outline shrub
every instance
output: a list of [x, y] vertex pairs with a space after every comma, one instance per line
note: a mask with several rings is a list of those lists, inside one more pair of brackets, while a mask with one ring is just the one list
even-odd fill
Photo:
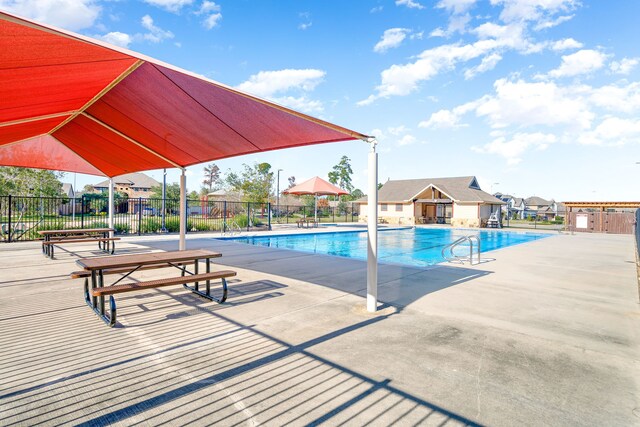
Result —
[[155, 233], [160, 230], [162, 225], [161, 220], [154, 218], [146, 218], [141, 221], [139, 225], [141, 233]]
[[123, 224], [115, 224], [114, 226], [116, 234], [128, 234], [130, 231], [130, 225], [125, 223]]

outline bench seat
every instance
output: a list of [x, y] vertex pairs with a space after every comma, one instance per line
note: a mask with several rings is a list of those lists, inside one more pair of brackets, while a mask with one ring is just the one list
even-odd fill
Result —
[[200, 282], [225, 278], [232, 277], [238, 274], [234, 271], [226, 270], [214, 272], [197, 274], [185, 276], [154, 280], [150, 281], [115, 285], [92, 289], [91, 292], [92, 296], [103, 296], [148, 289], [188, 283]]
[[[228, 291], [226, 279], [237, 275], [236, 271], [226, 270], [207, 273], [203, 273], [135, 283], [120, 284], [92, 289], [88, 290], [88, 281], [85, 281], [85, 299], [88, 305], [111, 327], [115, 326], [116, 322], [116, 305], [113, 295], [117, 294], [183, 284], [182, 285], [186, 288], [199, 295], [210, 300], [222, 303], [226, 300]], [[210, 289], [209, 280], [221, 279], [222, 283], [222, 297], [218, 299], [210, 295]], [[109, 295], [110, 314], [106, 315], [105, 310], [104, 297]], [[206, 282], [206, 292], [199, 291], [197, 286], [198, 282]], [[100, 298], [100, 309], [96, 309], [95, 304], [91, 302], [90, 296], [94, 298]], [[187, 285], [189, 283], [196, 283], [196, 287], [193, 288]]]

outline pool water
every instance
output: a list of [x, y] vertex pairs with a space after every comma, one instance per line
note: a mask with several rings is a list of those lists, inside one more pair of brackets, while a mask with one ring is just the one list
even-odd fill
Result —
[[[463, 236], [472, 234], [480, 236], [482, 253], [551, 236], [547, 234], [523, 232], [499, 231], [495, 230], [489, 231], [482, 230], [476, 231], [440, 228], [416, 228], [412, 229], [380, 230], [378, 234], [378, 257], [380, 262], [398, 263], [416, 266], [430, 266], [444, 261], [441, 251], [443, 247]], [[367, 254], [367, 231], [356, 231], [285, 235], [235, 237], [227, 240], [256, 245], [263, 246], [366, 260]], [[468, 243], [456, 246], [455, 255], [469, 255]]]

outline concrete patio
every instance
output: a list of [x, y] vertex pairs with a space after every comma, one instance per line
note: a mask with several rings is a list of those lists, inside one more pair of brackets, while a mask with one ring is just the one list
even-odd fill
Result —
[[[69, 279], [77, 258], [100, 255], [93, 246], [73, 245], [57, 251], [55, 261], [42, 256], [38, 242], [0, 244], [0, 425], [356, 425], [479, 425], [640, 426], [640, 315], [634, 250], [632, 236], [556, 234], [552, 237], [488, 253], [495, 260], [474, 267], [449, 265], [425, 268], [381, 264], [379, 270], [381, 310], [373, 316], [365, 311], [366, 264], [360, 261], [252, 246], [195, 235], [188, 236], [188, 249], [207, 248], [224, 253], [215, 263], [238, 271], [227, 303], [220, 305], [199, 298], [178, 286], [117, 296], [119, 325], [113, 329], [106, 327], [83, 302], [82, 281]], [[177, 249], [176, 236], [124, 238], [117, 254]], [[162, 277], [162, 269], [139, 273], [141, 278]]]

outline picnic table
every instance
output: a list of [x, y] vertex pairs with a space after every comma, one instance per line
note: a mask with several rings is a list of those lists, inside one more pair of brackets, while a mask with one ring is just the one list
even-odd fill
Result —
[[54, 258], [54, 246], [62, 244], [75, 243], [97, 242], [99, 249], [112, 254], [115, 252], [115, 241], [120, 240], [120, 237], [110, 237], [115, 230], [112, 228], [93, 228], [91, 229], [71, 229], [49, 230], [41, 230], [37, 232], [42, 236], [42, 251], [44, 255], [52, 259]]
[[304, 218], [297, 220], [297, 224], [298, 228], [316, 228], [318, 227], [318, 223], [315, 219], [311, 219]]
[[[71, 274], [72, 278], [85, 278], [84, 286], [85, 302], [112, 328], [116, 323], [116, 305], [113, 295], [123, 293], [182, 284], [185, 288], [198, 295], [207, 299], [221, 303], [226, 300], [228, 291], [226, 278], [237, 275], [235, 271], [226, 270], [211, 272], [211, 259], [221, 257], [221, 253], [201, 249], [152, 253], [132, 255], [110, 256], [77, 260], [76, 263], [84, 269]], [[180, 270], [180, 275], [158, 280], [121, 284], [119, 283], [138, 271], [166, 267], [172, 267]], [[211, 295], [211, 280], [221, 279], [222, 295], [219, 299]], [[124, 274], [110, 286], [105, 286], [104, 276], [114, 274]], [[109, 315], [106, 315], [105, 296], [109, 295]], [[202, 260], [205, 265], [205, 273], [199, 273], [199, 265]], [[205, 292], [199, 289], [200, 282], [205, 282]], [[193, 266], [193, 271], [187, 270], [187, 266]], [[192, 283], [193, 287], [187, 284]]]

